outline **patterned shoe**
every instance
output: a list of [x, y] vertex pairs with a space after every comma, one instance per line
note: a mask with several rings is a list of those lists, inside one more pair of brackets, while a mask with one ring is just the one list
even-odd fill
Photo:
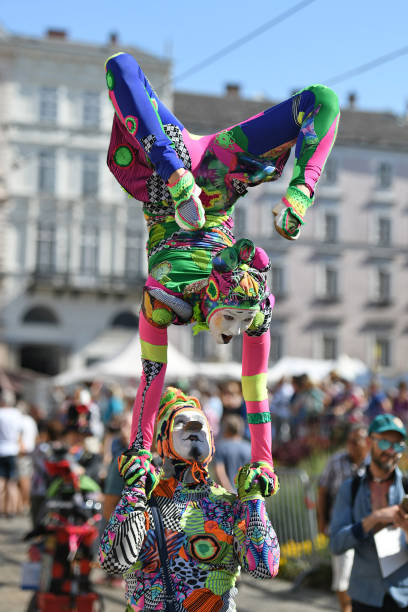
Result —
[[274, 225], [276, 230], [280, 235], [288, 240], [297, 240], [300, 234], [301, 224], [298, 219], [291, 214], [292, 213], [291, 208], [287, 206], [282, 202], [279, 202], [272, 211], [275, 217]]
[[304, 225], [304, 216], [306, 211], [313, 203], [314, 199], [309, 197], [296, 187], [289, 187], [285, 195], [282, 200], [272, 211], [275, 216], [275, 220], [274, 224], [276, 229], [280, 235], [289, 240], [295, 240], [299, 238], [301, 226]]
[[188, 231], [195, 231], [200, 229], [204, 226], [205, 220], [205, 212], [199, 197], [201, 190], [196, 184], [193, 176], [191, 172], [185, 170], [184, 174], [180, 177], [176, 183], [167, 185], [175, 205], [175, 220], [179, 227]]

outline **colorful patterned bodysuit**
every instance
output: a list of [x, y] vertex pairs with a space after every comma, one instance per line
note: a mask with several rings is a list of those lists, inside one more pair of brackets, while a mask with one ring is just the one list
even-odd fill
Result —
[[[195, 136], [161, 103], [135, 59], [127, 54], [119, 53], [106, 62], [106, 77], [110, 98], [115, 110], [111, 139], [108, 154], [108, 165], [117, 180], [130, 195], [141, 201], [149, 232], [147, 248], [149, 277], [146, 284], [147, 289], [155, 288], [175, 314], [173, 324], [185, 324], [197, 319], [193, 313], [187, 319], [177, 315], [177, 298], [193, 307], [199, 307], [199, 293], [211, 273], [213, 257], [222, 249], [234, 243], [232, 214], [236, 200], [247, 192], [247, 188], [279, 178], [290, 153], [290, 149], [295, 145], [295, 162], [290, 186], [306, 184], [312, 195], [335, 138], [339, 119], [339, 108], [336, 95], [327, 87], [316, 85], [306, 88], [287, 100], [241, 123], [211, 135]], [[132, 438], [138, 447], [150, 448], [155, 416], [163, 386], [166, 363], [167, 331], [153, 327], [147, 306], [141, 316], [140, 335], [142, 344], [143, 376], [135, 404]], [[248, 411], [256, 413], [249, 425], [257, 430], [258, 448], [254, 447], [253, 461], [261, 460], [272, 461], [266, 382], [269, 347], [269, 331], [266, 324], [261, 335], [244, 334], [243, 389]], [[180, 229], [174, 219], [174, 205], [166, 183], [175, 170], [183, 167], [190, 170], [202, 191], [200, 197], [205, 210], [206, 222], [202, 230], [190, 232]]]
[[[191, 486], [172, 478], [160, 481], [154, 492], [163, 519], [169, 558], [170, 572], [175, 589], [179, 612], [231, 612], [236, 610], [234, 599], [236, 594], [235, 583], [240, 566], [256, 578], [271, 578], [277, 574], [279, 565], [279, 543], [265, 511], [264, 499], [252, 499], [241, 502], [235, 494], [229, 493], [209, 479], [203, 484]], [[126, 596], [129, 610], [163, 610], [163, 587], [155, 533], [151, 526], [152, 519], [143, 488], [125, 487], [120, 501], [105, 530], [100, 547], [100, 558], [102, 567], [109, 572], [124, 574], [127, 584]]]

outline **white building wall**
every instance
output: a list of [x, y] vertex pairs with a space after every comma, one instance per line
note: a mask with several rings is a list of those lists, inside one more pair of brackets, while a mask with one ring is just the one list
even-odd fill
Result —
[[[67, 365], [80, 363], [81, 350], [108, 326], [117, 312], [139, 310], [142, 280], [146, 270], [142, 211], [129, 212], [128, 207], [136, 204], [127, 198], [107, 169], [106, 158], [113, 112], [106, 91], [103, 65], [113, 48], [74, 44], [68, 41], [35, 40], [12, 37], [0, 40], [0, 113], [4, 127], [0, 134], [0, 192], [4, 186], [5, 204], [1, 209], [6, 223], [0, 258], [3, 273], [0, 340], [9, 346], [9, 363], [18, 363], [20, 346], [27, 343], [58, 344], [67, 349]], [[290, 244], [274, 232], [272, 209], [282, 196], [291, 177], [291, 162], [286, 168], [280, 181], [252, 189], [237, 205], [237, 237], [248, 235], [267, 250], [274, 265], [283, 269], [283, 292], [278, 296], [272, 323], [272, 337], [280, 339], [281, 351], [287, 355], [322, 357], [324, 337], [336, 337], [338, 351], [357, 357], [375, 367], [377, 358], [376, 341], [384, 339], [390, 342], [391, 362], [383, 371], [401, 372], [405, 369], [408, 350], [407, 238], [408, 153], [336, 144], [331, 157], [338, 167], [337, 180], [333, 183], [322, 177], [314, 207], [308, 212], [300, 240]], [[55, 225], [55, 271], [47, 281], [38, 280], [37, 257], [38, 224], [42, 220]], [[139, 60], [154, 86], [165, 103], [171, 107], [171, 89], [169, 83], [169, 66], [137, 51]], [[139, 280], [125, 278], [126, 248], [126, 229], [138, 227], [135, 217], [140, 219], [140, 256], [143, 263]], [[82, 228], [85, 221], [99, 228], [96, 273], [81, 271]], [[45, 147], [55, 150], [55, 192], [50, 194], [39, 194], [39, 154]], [[83, 155], [94, 151], [98, 156], [98, 193], [89, 197], [82, 196]], [[56, 87], [58, 103], [58, 119], [56, 123], [39, 122], [41, 87]], [[24, 314], [35, 305], [47, 305], [56, 315], [59, 322], [54, 327], [21, 323]], [[83, 126], [84, 95], [98, 93], [101, 102], [99, 123], [96, 127]], [[391, 290], [389, 303], [379, 304], [373, 301], [378, 268], [391, 273]], [[171, 341], [187, 354], [193, 355], [194, 342], [189, 328], [176, 328], [169, 331]], [[337, 270], [338, 299], [322, 299], [325, 282], [325, 271], [328, 267]], [[380, 217], [390, 218], [392, 244], [386, 248], [376, 244]], [[378, 167], [385, 162], [390, 163], [394, 174], [390, 188], [378, 187]], [[209, 341], [203, 358], [231, 359], [232, 347], [216, 347]], [[338, 240], [334, 243], [326, 242], [326, 215], [337, 216]]]
[[[2, 288], [0, 342], [8, 345], [7, 366], [18, 366], [21, 348], [29, 344], [61, 346], [68, 356], [62, 367], [80, 363], [82, 349], [107, 328], [118, 313], [128, 311], [138, 313], [146, 263], [142, 263], [140, 275], [130, 279], [125, 277], [125, 248], [128, 200], [105, 165], [113, 114], [106, 90], [104, 61], [119, 48], [77, 44], [70, 41], [6, 36], [0, 40], [0, 110], [3, 128], [1, 132], [0, 185], [4, 185], [6, 204], [0, 209], [4, 215], [3, 227], [5, 238], [1, 243]], [[158, 92], [171, 107], [172, 93], [169, 84], [169, 65], [133, 49], [141, 64], [151, 69], [150, 78], [166, 85]], [[84, 222], [97, 229], [98, 237], [96, 269], [90, 273], [81, 269]], [[55, 151], [55, 188], [49, 193], [41, 193], [39, 182], [39, 154], [45, 150]], [[83, 197], [82, 184], [84, 154], [93, 152], [98, 156], [98, 189], [94, 195]], [[53, 268], [46, 273], [38, 268], [39, 223], [45, 224], [53, 238]], [[40, 120], [41, 91], [44, 87], [56, 89], [57, 121]], [[45, 306], [57, 316], [58, 324], [23, 323], [24, 315], [35, 306]], [[84, 125], [84, 100], [88, 94], [95, 94], [100, 102], [98, 125]], [[143, 228], [140, 233], [140, 250], [142, 254], [146, 237]], [[144, 228], [143, 217], [140, 210], [140, 224]]]

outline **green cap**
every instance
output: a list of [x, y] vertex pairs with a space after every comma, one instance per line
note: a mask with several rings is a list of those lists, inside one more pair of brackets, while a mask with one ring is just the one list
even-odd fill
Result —
[[369, 427], [368, 432], [370, 436], [373, 433], [382, 433], [388, 431], [395, 431], [401, 434], [405, 438], [407, 437], [407, 433], [403, 423], [400, 418], [394, 415], [390, 414], [380, 414], [374, 418]]

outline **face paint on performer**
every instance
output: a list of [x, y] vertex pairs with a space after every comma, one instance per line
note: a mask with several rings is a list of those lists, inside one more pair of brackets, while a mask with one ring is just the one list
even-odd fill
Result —
[[217, 344], [228, 344], [234, 336], [238, 335], [248, 329], [252, 322], [257, 311], [248, 309], [224, 308], [220, 308], [212, 314], [208, 322], [210, 332]]
[[203, 412], [191, 406], [187, 406], [178, 411], [175, 416], [172, 423], [170, 436], [171, 440], [171, 446], [177, 455], [188, 461], [201, 462], [209, 456], [210, 452], [210, 440], [211, 438], [208, 420]]
[[157, 451], [164, 461], [165, 466], [171, 463], [175, 471], [176, 477], [180, 480], [191, 477], [194, 482], [203, 482], [208, 475], [207, 466], [214, 453], [213, 436], [209, 424], [198, 399], [192, 396], [185, 395], [181, 390], [174, 387], [168, 387], [162, 397], [157, 422], [157, 431], [156, 435]]

